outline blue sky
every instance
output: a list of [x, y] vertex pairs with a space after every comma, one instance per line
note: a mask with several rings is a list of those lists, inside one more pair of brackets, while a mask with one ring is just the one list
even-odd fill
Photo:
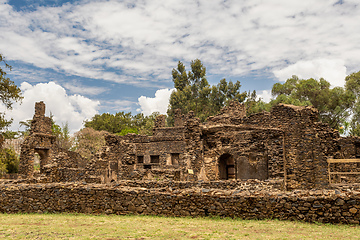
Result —
[[81, 128], [83, 120], [90, 118], [96, 113], [126, 111], [149, 114], [153, 111], [165, 112], [172, 86], [171, 71], [180, 59], [188, 67], [191, 60], [199, 58], [206, 67], [209, 82], [214, 85], [222, 78], [241, 82], [243, 91], [256, 90], [262, 98], [269, 101], [272, 84], [282, 82], [293, 75], [305, 78], [325, 78], [334, 86], [342, 86], [346, 75], [360, 70], [360, 9], [357, 1], [303, 0], [275, 0], [269, 1], [255, 0], [249, 1], [241, 0], [233, 1], [197, 0], [136, 1], [90, 0], [67, 1], [61, 0], [0, 0], [0, 51], [14, 68], [8, 75], [22, 90], [25, 97], [21, 105], [15, 104], [13, 110], [4, 112], [14, 119], [13, 130], [18, 128], [18, 121], [32, 118], [34, 102], [42, 100], [47, 104], [47, 113], [52, 112], [56, 121], [60, 124], [68, 122], [73, 132]]

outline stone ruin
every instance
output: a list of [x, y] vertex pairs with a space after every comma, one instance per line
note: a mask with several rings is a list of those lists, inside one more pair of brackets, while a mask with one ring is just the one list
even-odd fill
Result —
[[[318, 121], [318, 111], [312, 107], [300, 107], [283, 104], [276, 105], [270, 112], [263, 112], [246, 116], [245, 106], [239, 103], [232, 102], [217, 115], [208, 118], [205, 124], [195, 117], [193, 112], [183, 115], [178, 109], [175, 113], [174, 127], [165, 127], [165, 116], [160, 116], [156, 119], [152, 136], [129, 134], [123, 137], [107, 133], [105, 147], [90, 161], [83, 159], [79, 154], [59, 148], [54, 137], [51, 133], [51, 119], [45, 116], [45, 104], [40, 102], [35, 104], [35, 114], [31, 124], [30, 133], [21, 146], [19, 178], [15, 180], [6, 179], [0, 180], [0, 212], [12, 213], [23, 212], [74, 212], [104, 214], [131, 214], [177, 216], [205, 216], [238, 217], [249, 219], [267, 219], [271, 218], [323, 222], [359, 224], [360, 212], [359, 166], [360, 162], [360, 139], [356, 137], [341, 137], [337, 131]], [[33, 169], [36, 155], [40, 156], [39, 170]]]
[[[129, 134], [122, 136], [110, 134], [105, 135], [106, 145], [91, 161], [85, 161], [79, 154], [59, 148], [51, 131], [51, 119], [45, 116], [45, 104], [39, 101], [35, 106], [35, 114], [32, 120], [30, 134], [21, 145], [20, 174], [25, 178], [35, 177], [34, 158], [36, 152], [40, 157], [40, 174], [36, 175], [44, 182], [58, 182], [79, 181], [105, 183], [123, 180], [147, 180], [151, 179], [179, 181], [197, 181], [242, 180], [250, 179], [267, 180], [271, 179], [282, 181], [284, 189], [300, 189], [325, 188], [329, 186], [329, 182], [337, 182], [358, 183], [360, 179], [358, 174], [360, 165], [356, 159], [360, 157], [360, 139], [355, 137], [340, 137], [337, 131], [318, 121], [318, 111], [314, 108], [280, 104], [274, 107], [271, 112], [264, 112], [246, 116], [245, 105], [233, 101], [217, 115], [208, 118], [206, 123], [201, 123], [192, 111], [183, 116], [179, 110], [175, 111], [174, 127], [165, 127], [165, 115], [157, 116], [152, 136]], [[329, 159], [348, 159], [344, 162], [339, 160], [330, 165]]]
[[[24, 140], [21, 145], [21, 149], [19, 169], [19, 174], [25, 178], [29, 178], [30, 179], [38, 175], [42, 174], [43, 178], [49, 178], [53, 181], [57, 180], [61, 181], [66, 179], [66, 177], [58, 178], [54, 177], [58, 171], [65, 172], [64, 169], [80, 168], [84, 166], [84, 160], [79, 154], [59, 148], [56, 141], [56, 137], [52, 133], [51, 127], [52, 123], [50, 118], [45, 116], [45, 105], [42, 101], [35, 104], [35, 113], [31, 122], [31, 126], [29, 134]], [[35, 162], [37, 157], [39, 158], [39, 172], [34, 168], [36, 164]]]

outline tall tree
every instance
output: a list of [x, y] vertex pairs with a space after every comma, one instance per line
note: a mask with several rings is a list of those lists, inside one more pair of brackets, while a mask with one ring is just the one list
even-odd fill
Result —
[[90, 160], [104, 145], [105, 147], [105, 140], [104, 135], [108, 132], [104, 131], [97, 131], [91, 128], [84, 128], [74, 134], [74, 145], [72, 149], [74, 151], [78, 153], [83, 157], [88, 160]]
[[242, 102], [246, 99], [247, 93], [240, 93], [240, 82], [233, 83], [232, 81], [227, 82], [226, 79], [222, 79], [218, 85], [210, 86], [206, 78], [206, 69], [200, 60], [196, 59], [190, 63], [191, 71], [187, 72], [183, 63], [179, 61], [176, 69], [172, 69], [172, 79], [176, 90], [171, 93], [168, 111], [168, 123], [172, 126], [174, 119], [174, 113], [176, 109], [181, 109], [184, 114], [188, 113], [190, 111], [194, 111], [195, 115], [203, 121], [209, 116], [217, 114], [223, 106], [225, 106], [229, 101], [234, 100]]
[[270, 102], [271, 106], [281, 103], [291, 104], [301, 106], [311, 105], [319, 110], [319, 116], [321, 121], [328, 124], [333, 128], [340, 129], [345, 123], [348, 117], [350, 116], [355, 97], [354, 93], [341, 87], [330, 88], [330, 83], [322, 78], [318, 80], [312, 78], [308, 79], [300, 79], [296, 76], [293, 76], [283, 84], [279, 83], [274, 84], [272, 90], [272, 95], [276, 98]]
[[351, 92], [355, 97], [355, 99], [351, 108], [352, 112], [352, 116], [349, 122], [349, 125], [350, 135], [360, 136], [360, 70], [359, 72], [353, 73], [349, 75], [345, 78], [346, 83], [345, 84], [345, 88], [346, 90]]
[[[21, 95], [21, 90], [17, 87], [13, 81], [12, 81], [6, 76], [7, 74], [3, 68], [7, 68], [11, 71], [11, 66], [6, 63], [5, 59], [1, 53], [0, 55], [0, 99], [7, 109], [12, 109], [12, 105], [14, 101], [19, 101], [23, 98]], [[12, 120], [9, 120], [5, 119], [5, 117], [4, 113], [0, 113], [0, 130], [4, 129], [4, 128], [9, 126], [12, 122]]]
[[[22, 98], [21, 94], [21, 90], [6, 76], [7, 74], [5, 70], [3, 70], [7, 68], [11, 71], [11, 66], [7, 64], [2, 54], [0, 54], [0, 99], [1, 101], [7, 109], [12, 109], [13, 102], [20, 101]], [[0, 149], [0, 174], [7, 172], [11, 173], [17, 171], [18, 163], [18, 159], [16, 155], [13, 150], [9, 149]], [[11, 120], [7, 120], [4, 113], [0, 113], [0, 130], [4, 130], [4, 128], [8, 127], [12, 122], [12, 118]]]

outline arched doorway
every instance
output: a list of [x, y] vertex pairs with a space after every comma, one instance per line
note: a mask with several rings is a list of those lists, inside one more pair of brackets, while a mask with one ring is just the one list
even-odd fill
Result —
[[[37, 169], [35, 170], [40, 170], [40, 174], [41, 172], [42, 174], [43, 168], [49, 161], [49, 157], [50, 153], [49, 149], [45, 148], [35, 148], [34, 151], [34, 169], [36, 164], [37, 165], [38, 164], [39, 169], [35, 168]], [[37, 157], [41, 159], [37, 159], [37, 162], [36, 159]], [[39, 156], [36, 156], [37, 155]]]
[[220, 156], [218, 161], [219, 173], [219, 177], [221, 180], [234, 179], [236, 178], [235, 167], [235, 163], [233, 158], [232, 155], [228, 154], [224, 154]]

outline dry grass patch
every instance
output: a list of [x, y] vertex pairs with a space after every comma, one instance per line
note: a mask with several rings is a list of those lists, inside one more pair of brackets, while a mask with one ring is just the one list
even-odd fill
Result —
[[211, 218], [172, 218], [152, 216], [82, 215], [84, 214], [0, 214], [0, 238], [11, 239], [359, 239], [360, 233], [360, 226], [320, 224], [314, 224], [298, 222], [271, 220], [250, 220]]

